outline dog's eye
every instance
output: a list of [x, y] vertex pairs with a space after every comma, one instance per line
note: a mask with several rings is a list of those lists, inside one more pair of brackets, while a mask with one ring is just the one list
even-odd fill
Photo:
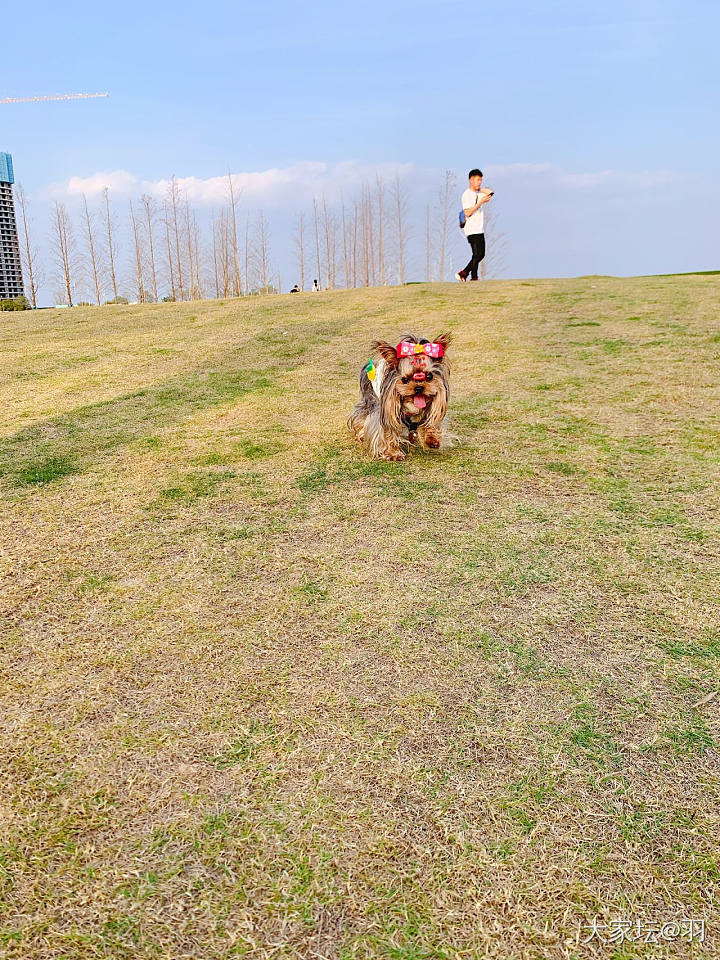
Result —
[[428, 372], [426, 376], [426, 380], [429, 381], [433, 379], [434, 375], [432, 372]]
[[409, 378], [405, 376], [404, 375], [401, 379], [403, 384], [407, 384], [409, 382]]

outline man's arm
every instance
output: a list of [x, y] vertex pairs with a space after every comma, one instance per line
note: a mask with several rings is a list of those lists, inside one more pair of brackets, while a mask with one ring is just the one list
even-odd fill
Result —
[[471, 217], [481, 206], [489, 201], [493, 195], [493, 191], [483, 187], [480, 191], [483, 195], [474, 206], [468, 208], [464, 208], [465, 217]]

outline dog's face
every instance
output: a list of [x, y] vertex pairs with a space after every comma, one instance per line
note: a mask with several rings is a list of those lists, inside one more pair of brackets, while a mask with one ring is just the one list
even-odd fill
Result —
[[[388, 419], [396, 421], [410, 420], [414, 422], [439, 421], [446, 415], [448, 397], [448, 365], [445, 354], [449, 341], [448, 335], [441, 335], [433, 341], [442, 347], [443, 356], [434, 358], [425, 354], [398, 358], [396, 348], [385, 342], [376, 342], [375, 347], [385, 360], [388, 368], [383, 395], [383, 403]], [[409, 335], [403, 338], [407, 343], [428, 343], [429, 341]]]
[[446, 391], [443, 376], [439, 366], [442, 361], [421, 356], [416, 364], [407, 358], [401, 359], [398, 364], [397, 375], [394, 379], [393, 387], [398, 396], [403, 414], [409, 417], [427, 416], [439, 396], [444, 396]]

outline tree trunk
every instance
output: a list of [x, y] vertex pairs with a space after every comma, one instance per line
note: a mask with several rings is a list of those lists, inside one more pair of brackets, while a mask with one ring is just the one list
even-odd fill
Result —
[[134, 242], [135, 254], [136, 276], [138, 301], [143, 304], [146, 298], [145, 294], [143, 273], [142, 254], [136, 218], [135, 217], [132, 201], [130, 201], [131, 224], [132, 228]]
[[169, 214], [167, 203], [165, 203], [164, 210], [165, 215], [164, 219], [167, 253], [169, 277], [171, 288], [171, 293], [173, 301], [177, 301], [176, 291], [172, 250], [170, 233]]
[[141, 201], [144, 207], [146, 216], [149, 248], [151, 272], [153, 295], [155, 303], [159, 301], [153, 236], [153, 204], [152, 197], [143, 194]]
[[24, 263], [29, 286], [30, 301], [33, 308], [37, 308], [37, 300], [38, 278], [36, 271], [36, 263], [37, 255], [35, 250], [32, 246], [28, 224], [27, 206], [28, 202], [22, 186], [19, 183], [17, 193], [18, 201], [21, 211], [21, 216], [23, 228], [24, 252]]
[[441, 219], [440, 228], [440, 246], [439, 269], [439, 278], [442, 283], [446, 278], [447, 229], [449, 220], [451, 199], [455, 186], [455, 179], [452, 171], [446, 171], [443, 186], [440, 195], [440, 215]]
[[250, 289], [249, 284], [249, 217], [246, 217], [245, 239], [244, 248], [245, 272], [245, 289], [246, 295], [249, 294]]
[[380, 286], [385, 285], [385, 264], [384, 241], [384, 193], [382, 180], [379, 175], [376, 176], [377, 190], [378, 220], [378, 276]]
[[406, 257], [406, 248], [408, 240], [408, 233], [406, 217], [407, 213], [407, 197], [400, 180], [399, 174], [396, 174], [394, 185], [394, 193], [397, 239], [397, 270], [398, 280], [401, 285], [405, 283]]
[[316, 250], [317, 280], [318, 284], [322, 285], [322, 274], [321, 261], [320, 244], [318, 219], [317, 200], [313, 197], [314, 225], [315, 230]]
[[216, 299], [220, 299], [219, 277], [218, 264], [217, 241], [217, 226], [214, 212], [213, 211], [212, 220], [212, 238], [213, 260], [215, 291]]
[[196, 299], [196, 292], [194, 280], [195, 273], [194, 268], [192, 236], [191, 217], [188, 196], [186, 191], [184, 209], [185, 217], [185, 222], [186, 238], [188, 254], [188, 298], [192, 300]]
[[324, 194], [322, 199], [323, 207], [323, 221], [325, 240], [326, 266], [326, 287], [331, 290], [335, 285], [334, 268], [334, 242], [332, 219], [332, 214], [328, 214], [327, 203]]
[[103, 191], [105, 204], [109, 266], [114, 299], [117, 301], [118, 295], [115, 267], [115, 252], [112, 227], [112, 219], [109, 204], [109, 188], [105, 187]]
[[300, 213], [297, 219], [297, 223], [295, 239], [295, 245], [297, 250], [298, 262], [300, 273], [300, 287], [303, 291], [305, 287], [305, 241], [304, 214]]
[[350, 248], [348, 242], [348, 227], [346, 221], [346, 215], [345, 210], [344, 199], [341, 195], [341, 214], [342, 224], [343, 246], [343, 254], [345, 281], [345, 287], [348, 288], [351, 286], [351, 273], [349, 257]]
[[431, 209], [428, 204], [426, 207], [426, 278], [427, 282], [431, 282]]
[[178, 221], [178, 212], [179, 190], [177, 183], [177, 177], [173, 175], [169, 190], [170, 202], [172, 210], [175, 252], [176, 262], [175, 264], [177, 273], [179, 298], [182, 302], [185, 298], [180, 247], [180, 233]]
[[84, 220], [87, 233], [89, 254], [90, 254], [91, 266], [97, 305], [101, 305], [101, 292], [98, 272], [94, 238], [92, 231], [92, 225], [85, 193], [82, 194], [84, 214]]
[[228, 172], [228, 179], [230, 202], [233, 253], [235, 273], [235, 295], [239, 297], [242, 290], [237, 232], [236, 202], [231, 172]]
[[55, 214], [53, 222], [54, 235], [53, 240], [56, 253], [61, 270], [62, 279], [69, 307], [73, 307], [72, 288], [72, 271], [73, 267], [72, 258], [73, 247], [72, 230], [66, 208], [62, 203], [55, 201]]

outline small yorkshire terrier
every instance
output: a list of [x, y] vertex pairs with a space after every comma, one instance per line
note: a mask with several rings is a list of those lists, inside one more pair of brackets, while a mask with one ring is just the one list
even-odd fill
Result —
[[411, 443], [417, 443], [424, 449], [438, 449], [445, 441], [444, 429], [449, 397], [449, 368], [446, 352], [450, 342], [449, 335], [443, 334], [431, 341], [408, 335], [395, 347], [385, 341], [375, 341], [372, 346], [373, 356], [363, 368], [360, 375], [360, 397], [348, 420], [348, 426], [357, 440], [365, 443], [374, 458], [389, 461], [402, 461]]

